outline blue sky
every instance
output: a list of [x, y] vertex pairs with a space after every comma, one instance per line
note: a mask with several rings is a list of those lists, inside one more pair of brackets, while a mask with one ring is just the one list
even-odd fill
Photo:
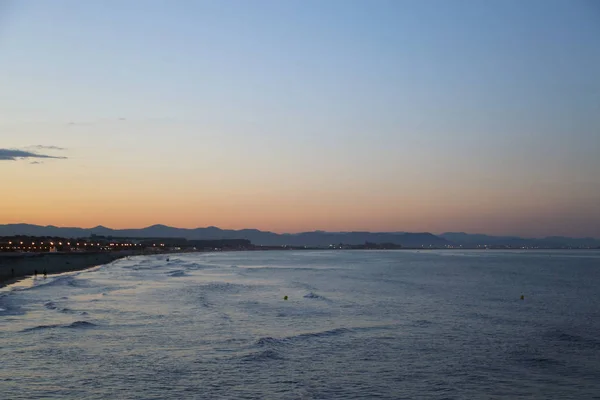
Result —
[[[23, 180], [59, 173], [73, 188], [86, 186], [84, 174], [105, 185], [109, 182], [119, 195], [95, 194], [106, 202], [143, 195], [137, 200], [154, 202], [155, 208], [137, 212], [127, 205], [98, 216], [102, 225], [121, 224], [123, 214], [136, 215], [124, 225], [144, 225], [153, 223], [257, 227], [282, 231], [313, 229], [424, 230], [437, 231], [456, 230], [533, 235], [562, 234], [600, 236], [600, 77], [600, 5], [594, 1], [139, 1], [58, 1], [5, 2], [0, 11], [0, 148], [22, 149], [35, 144], [65, 147], [68, 160], [48, 160], [42, 165], [10, 163], [11, 185], [36, 197], [41, 189], [21, 187]], [[147, 174], [170, 184], [173, 195], [188, 199], [179, 206], [181, 215], [171, 211]], [[10, 218], [61, 225], [66, 215], [49, 213], [29, 214], [15, 205]], [[66, 189], [53, 191], [56, 202], [73, 195]], [[210, 211], [205, 216], [193, 210], [199, 205]], [[122, 175], [139, 176], [133, 184]], [[248, 206], [255, 217], [243, 213]]]

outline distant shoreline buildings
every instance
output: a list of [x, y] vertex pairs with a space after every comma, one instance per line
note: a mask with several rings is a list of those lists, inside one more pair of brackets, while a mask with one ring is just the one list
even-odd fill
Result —
[[70, 238], [50, 236], [38, 236], [16, 235], [0, 237], [0, 253], [75, 253], [133, 251], [141, 254], [151, 253], [203, 251], [244, 251], [267, 250], [409, 250], [438, 250], [442, 249], [455, 250], [537, 250], [560, 249], [564, 250], [577, 249], [594, 249], [594, 247], [551, 247], [529, 246], [491, 245], [481, 245], [465, 246], [461, 245], [421, 246], [404, 246], [400, 244], [367, 242], [363, 244], [347, 244], [341, 243], [324, 246], [259, 245], [252, 244], [250, 240], [242, 239], [191, 240], [183, 238], [133, 238], [92, 235], [86, 238]]
[[253, 247], [249, 240], [240, 239], [206, 240], [193, 240], [166, 238], [116, 238], [92, 235], [88, 238], [76, 238], [28, 236], [8, 236], [0, 237], [0, 252], [37, 253], [76, 253], [95, 252], [136, 251], [147, 253], [153, 253], [179, 251], [247, 250]]

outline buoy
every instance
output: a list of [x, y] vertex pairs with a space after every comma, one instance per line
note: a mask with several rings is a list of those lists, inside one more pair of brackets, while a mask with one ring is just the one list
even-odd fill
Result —
[[288, 296], [286, 296], [288, 295], [284, 296], [284, 300], [288, 300]]
[[522, 300], [524, 300], [524, 295], [521, 295], [520, 298]]

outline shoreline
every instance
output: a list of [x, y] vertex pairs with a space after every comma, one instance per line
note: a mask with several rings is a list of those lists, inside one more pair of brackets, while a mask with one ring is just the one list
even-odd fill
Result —
[[58, 274], [68, 272], [79, 271], [107, 264], [119, 259], [132, 256], [188, 253], [191, 251], [166, 251], [159, 253], [151, 252], [147, 252], [140, 250], [121, 250], [123, 251], [103, 252], [67, 253], [0, 253], [0, 288], [6, 286], [35, 275], [35, 271], [43, 277], [44, 268], [48, 274]]
[[84, 270], [93, 267], [107, 264], [121, 258], [137, 255], [141, 255], [142, 253], [130, 251], [105, 253], [100, 252], [88, 253], [18, 253], [0, 254], [0, 288], [34, 275], [36, 270], [39, 275], [43, 275], [44, 270], [49, 274], [55, 274], [67, 272]]
[[[143, 255], [155, 255], [159, 253], [129, 250], [114, 252], [57, 253], [0, 253], [0, 288], [34, 275], [36, 270], [39, 275], [43, 275], [44, 269], [49, 274], [53, 274], [83, 270], [97, 266], [104, 265], [125, 257]], [[548, 250], [552, 249], [459, 249], [415, 248], [402, 248], [400, 249], [391, 249], [386, 251], [400, 251], [404, 250], [419, 251], [444, 250], [452, 251], [463, 250], [483, 251], [488, 250], [519, 250], [523, 251]], [[307, 251], [315, 250], [322, 251], [371, 251], [380, 249], [296, 249]], [[291, 248], [261, 248], [245, 251], [291, 251]], [[159, 254], [173, 254], [195, 252], [203, 252], [179, 250], [162, 252]], [[589, 250], [587, 249], [554, 249], [558, 250]]]

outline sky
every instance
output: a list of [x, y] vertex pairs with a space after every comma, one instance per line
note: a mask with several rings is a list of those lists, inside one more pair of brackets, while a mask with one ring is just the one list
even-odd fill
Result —
[[277, 232], [370, 230], [442, 233], [448, 231], [529, 236], [563, 235], [600, 237], [600, 3], [593, 0], [414, 0], [158, 1], [0, 0], [0, 222], [66, 226], [128, 228], [160, 224], [181, 227], [255, 228]]

